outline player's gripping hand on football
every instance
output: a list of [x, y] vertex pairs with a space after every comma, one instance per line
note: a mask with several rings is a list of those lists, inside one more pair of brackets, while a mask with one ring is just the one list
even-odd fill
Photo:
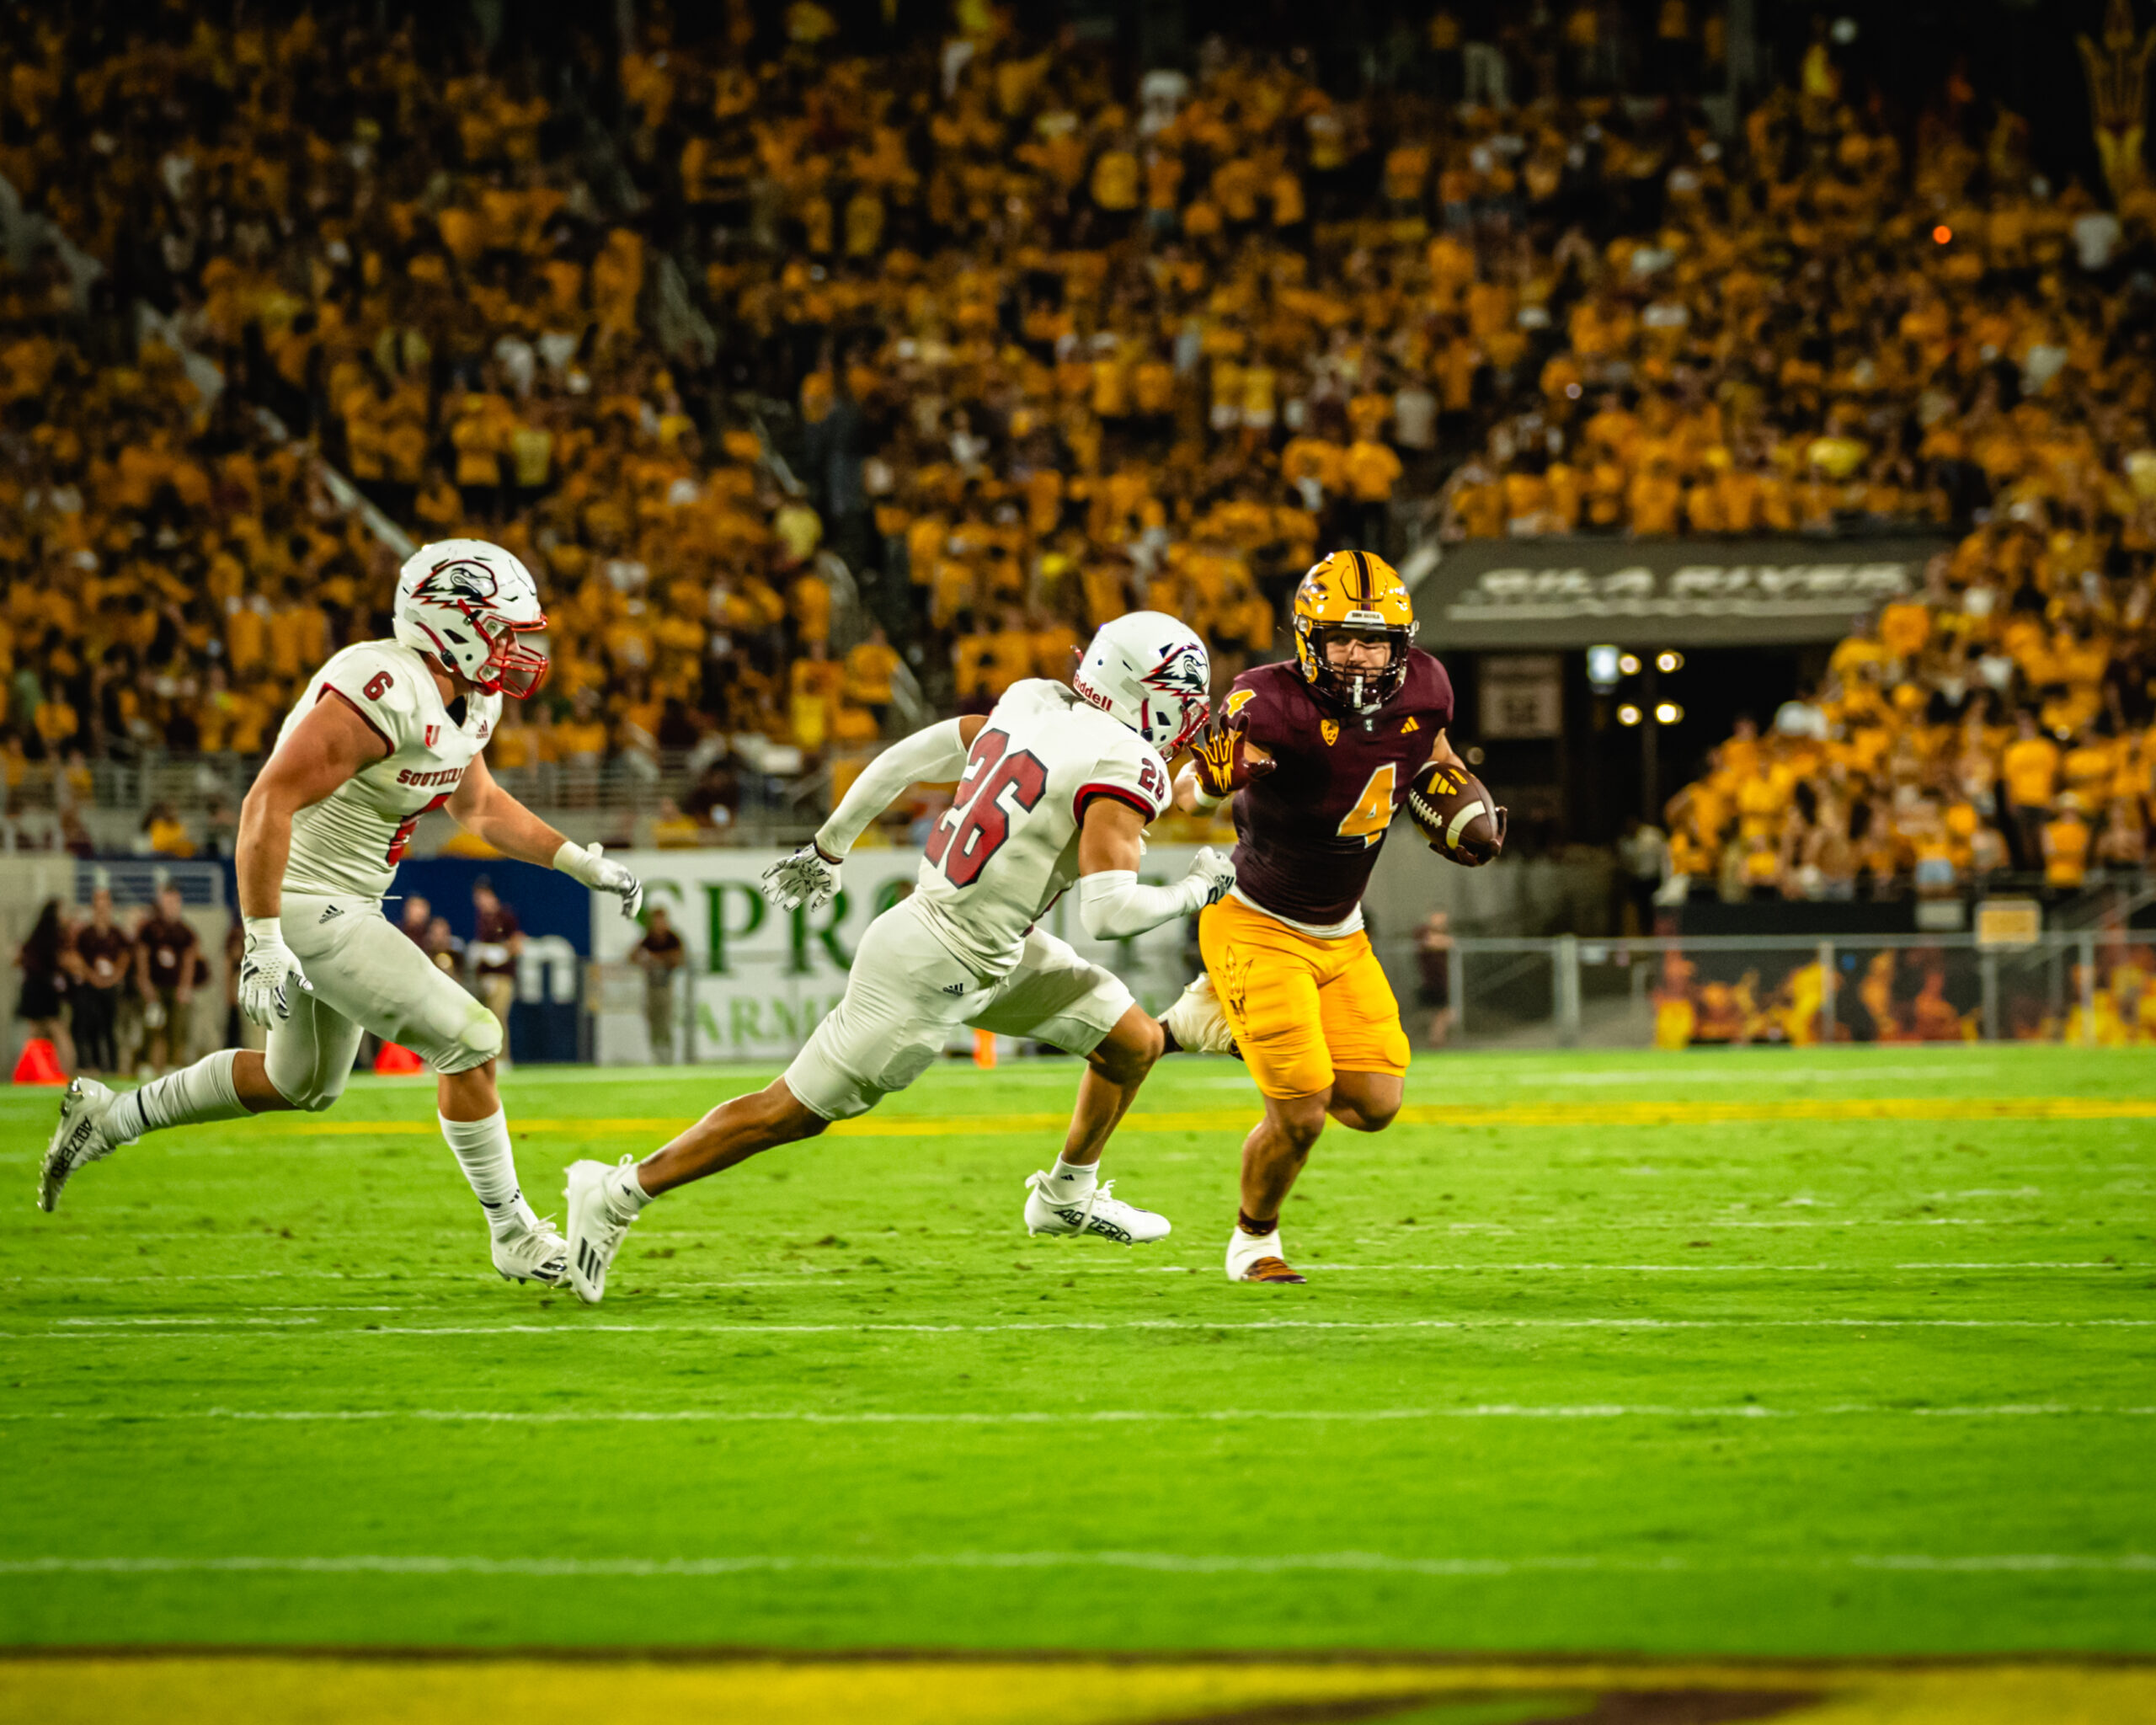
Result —
[[1257, 778], [1272, 771], [1276, 764], [1271, 757], [1249, 741], [1241, 731], [1215, 725], [1193, 745], [1190, 766], [1199, 801], [1207, 806], [1216, 806]]
[[296, 959], [283, 940], [280, 920], [275, 916], [243, 917], [244, 947], [237, 991], [237, 1005], [251, 1022], [266, 1028], [288, 1018], [296, 993], [313, 991]]
[[643, 894], [642, 882], [624, 864], [604, 856], [602, 845], [586, 847], [565, 840], [554, 856], [552, 866], [595, 892], [611, 892], [621, 899], [625, 916], [634, 918], [640, 910]]
[[814, 839], [792, 854], [769, 867], [761, 875], [761, 889], [767, 900], [782, 911], [791, 911], [805, 905], [813, 911], [828, 903], [839, 890], [842, 858], [828, 854]]

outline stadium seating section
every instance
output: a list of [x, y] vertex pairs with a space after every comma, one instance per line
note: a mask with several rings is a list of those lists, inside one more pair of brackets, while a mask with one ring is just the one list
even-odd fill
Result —
[[[910, 664], [934, 703], [980, 710], [1018, 676], [1059, 673], [1089, 628], [1140, 603], [1191, 619], [1233, 670], [1273, 647], [1283, 594], [1321, 544], [1504, 536], [1968, 529], [1915, 596], [1836, 649], [1827, 683], [1758, 735], [1736, 736], [1671, 809], [1678, 869], [1748, 889], [1835, 895], [1867, 875], [1938, 884], [2020, 863], [2066, 885], [2094, 862], [2139, 863], [2152, 764], [2143, 660], [2156, 526], [2148, 303], [2113, 263], [2150, 217], [2033, 181], [2025, 129], [1941, 109], [1906, 138], [1843, 100], [1822, 47], [1723, 141], [1694, 102], [1631, 99], [1569, 73], [1518, 105], [1457, 99], [1457, 28], [1439, 11], [1415, 76], [1353, 99], [1327, 92], [1310, 61], [1206, 45], [1193, 72], [1129, 76], [1110, 56], [1015, 36], [990, 8], [960, 5], [952, 35], [867, 56], [809, 0], [759, 40], [744, 7], [705, 38], [675, 44], [660, 11], [626, 56], [575, 38], [557, 61], [461, 62], [340, 12], [230, 29], [171, 11], [162, 35], [74, 32], [31, 8], [8, 15], [0, 174], [103, 273], [23, 245], [0, 280], [0, 537], [8, 786], [80, 785], [99, 756], [261, 750], [299, 683], [335, 645], [380, 632], [398, 559], [317, 465], [323, 460], [414, 537], [492, 536], [533, 564], [554, 615], [552, 680], [491, 753], [504, 770], [689, 750], [707, 734], [755, 733], [817, 756], [877, 740]], [[1560, 69], [1598, 64], [1593, 7], [1540, 24]], [[1678, 47], [1711, 67], [1721, 45], [1712, 17]]]

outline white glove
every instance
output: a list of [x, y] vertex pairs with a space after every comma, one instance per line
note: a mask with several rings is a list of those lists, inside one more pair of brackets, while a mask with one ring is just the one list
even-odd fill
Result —
[[243, 917], [244, 947], [237, 993], [239, 1008], [249, 1020], [265, 1028], [289, 1017], [293, 990], [314, 992], [297, 960], [283, 940], [278, 917]]
[[595, 844], [587, 848], [566, 840], [556, 853], [552, 866], [596, 892], [611, 892], [621, 897], [625, 915], [633, 919], [640, 910], [643, 889], [641, 881], [620, 862], [604, 857], [603, 846]]
[[778, 909], [791, 911], [806, 905], [809, 910], [819, 909], [830, 901], [839, 890], [842, 858], [833, 858], [813, 841], [770, 867], [761, 875], [761, 889], [766, 898]]
[[1184, 880], [1185, 889], [1198, 895], [1192, 908], [1200, 908], [1217, 903], [1235, 884], [1235, 873], [1232, 862], [1208, 846], [1200, 848], [1193, 858]]

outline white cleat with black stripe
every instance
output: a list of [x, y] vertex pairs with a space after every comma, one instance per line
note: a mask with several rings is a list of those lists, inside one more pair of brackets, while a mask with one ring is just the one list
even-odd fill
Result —
[[59, 1119], [41, 1162], [37, 1194], [37, 1208], [48, 1214], [56, 1209], [62, 1188], [76, 1169], [107, 1156], [117, 1147], [104, 1130], [104, 1119], [116, 1097], [115, 1092], [94, 1079], [79, 1076], [70, 1081], [61, 1100]]
[[493, 1263], [504, 1279], [536, 1282], [550, 1286], [560, 1286], [568, 1280], [569, 1253], [568, 1242], [550, 1217], [538, 1220], [530, 1227], [516, 1234], [494, 1239], [492, 1243]]
[[1172, 1230], [1169, 1219], [1113, 1197], [1113, 1181], [1101, 1183], [1082, 1194], [1059, 1196], [1054, 1190], [1056, 1183], [1047, 1171], [1038, 1171], [1027, 1180], [1029, 1194], [1023, 1215], [1029, 1236], [1067, 1236], [1093, 1235], [1124, 1245], [1147, 1243], [1166, 1237]]
[[[584, 1303], [595, 1305], [603, 1299], [607, 1273], [635, 1216], [621, 1217], [606, 1187], [616, 1169], [594, 1159], [574, 1162], [567, 1171], [566, 1199], [568, 1220], [567, 1238], [568, 1284]], [[635, 1157], [624, 1155], [622, 1163], [633, 1165]]]

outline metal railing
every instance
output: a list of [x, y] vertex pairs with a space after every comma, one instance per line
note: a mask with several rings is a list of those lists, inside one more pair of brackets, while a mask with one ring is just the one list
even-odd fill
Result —
[[[1445, 1015], [1445, 1040], [1479, 1047], [1624, 1047], [2020, 1040], [2100, 1045], [2156, 1043], [2156, 933], [2113, 927], [2048, 932], [2021, 944], [1983, 944], [1972, 934], [1667, 937], [1617, 939], [1459, 937], [1441, 951], [1444, 984], [1415, 991], [1425, 1012]], [[1389, 972], [1428, 977], [1438, 955], [1385, 942]]]

